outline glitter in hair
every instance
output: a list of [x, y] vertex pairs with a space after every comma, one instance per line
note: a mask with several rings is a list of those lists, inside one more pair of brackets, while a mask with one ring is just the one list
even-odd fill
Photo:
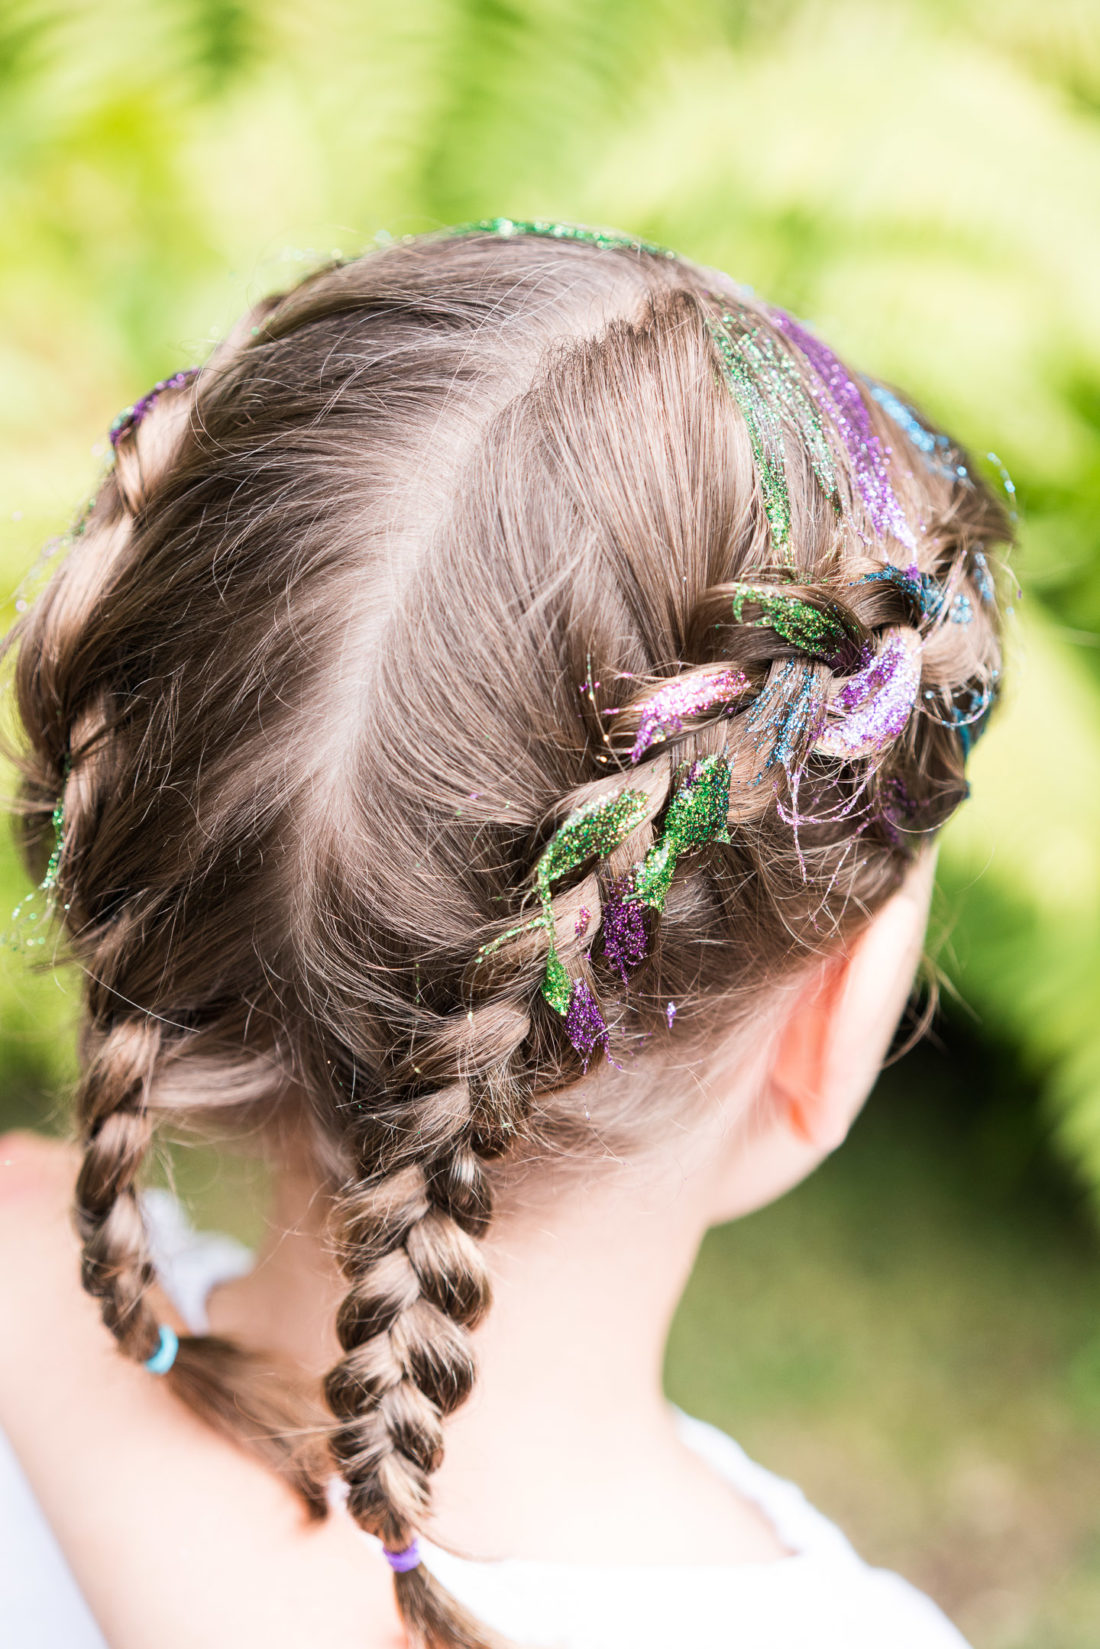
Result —
[[156, 401], [165, 391], [186, 387], [199, 373], [200, 367], [190, 367], [179, 371], [155, 384], [139, 400], [119, 414], [110, 426], [108, 438], [112, 447], [116, 447], [127, 432], [136, 429]]
[[637, 899], [633, 875], [628, 873], [614, 884], [604, 904], [602, 925], [603, 953], [607, 961], [620, 975], [625, 985], [630, 971], [644, 960], [648, 951], [648, 937], [644, 909]]
[[925, 425], [911, 407], [885, 386], [865, 376], [863, 380], [868, 391], [921, 455], [926, 467], [947, 479], [970, 481], [968, 468], [955, 458], [950, 437]]
[[817, 737], [814, 747], [817, 752], [850, 760], [880, 751], [903, 732], [916, 701], [920, 681], [922, 641], [916, 631], [906, 627], [890, 633], [880, 651], [862, 669], [845, 679], [830, 703], [829, 714], [835, 718]]
[[[776, 589], [740, 582], [733, 587], [732, 607], [734, 623], [750, 622], [753, 627], [770, 627], [778, 635], [804, 653], [827, 659], [835, 657], [849, 638], [848, 628], [836, 609]], [[751, 602], [760, 608], [759, 617], [748, 621], [744, 618], [745, 602]]]
[[727, 668], [707, 675], [685, 676], [660, 688], [638, 708], [639, 726], [630, 755], [631, 764], [636, 764], [652, 746], [680, 733], [687, 718], [701, 715], [722, 705], [728, 705], [748, 687], [748, 678], [741, 669]]
[[579, 979], [573, 982], [565, 1016], [565, 1029], [571, 1044], [582, 1057], [586, 1069], [595, 1049], [601, 1047], [607, 1052], [608, 1029], [601, 1010], [593, 992], [585, 980]]
[[680, 855], [714, 842], [729, 842], [728, 819], [731, 770], [724, 756], [714, 755], [693, 764], [683, 784], [671, 801], [661, 835], [635, 872], [635, 893], [640, 902], [659, 912], [663, 909]]
[[558, 954], [552, 904], [552, 884], [591, 858], [606, 856], [640, 825], [646, 814], [646, 799], [640, 792], [628, 790], [610, 797], [593, 800], [570, 814], [551, 838], [536, 867], [535, 884], [541, 907], [539, 915], [513, 926], [478, 950], [477, 961], [481, 962], [515, 936], [540, 928], [547, 933], [548, 953], [541, 993], [549, 1004], [563, 1016], [568, 1012], [573, 983]]
[[834, 425], [846, 449], [869, 518], [878, 536], [892, 536], [913, 551], [916, 540], [891, 483], [887, 453], [874, 429], [860, 386], [842, 363], [822, 341], [783, 310], [775, 310], [771, 312], [776, 325], [794, 342], [816, 373], [817, 399]]

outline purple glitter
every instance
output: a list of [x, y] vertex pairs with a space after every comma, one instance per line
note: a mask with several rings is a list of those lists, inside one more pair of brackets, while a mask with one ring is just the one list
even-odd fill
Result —
[[581, 1054], [586, 1068], [594, 1050], [601, 1046], [607, 1051], [608, 1030], [598, 1003], [588, 984], [583, 980], [577, 980], [573, 983], [565, 1023], [566, 1032], [574, 1048]]
[[685, 718], [701, 714], [721, 704], [727, 704], [748, 687], [748, 678], [740, 669], [726, 668], [715, 674], [683, 678], [669, 683], [654, 693], [639, 709], [639, 727], [630, 756], [631, 763], [635, 765], [651, 746], [681, 732]]
[[666, 1007], [666, 1019], [668, 1027], [671, 1031], [677, 1012], [676, 1004], [670, 1001]]
[[166, 390], [185, 387], [200, 371], [200, 367], [191, 367], [179, 371], [157, 383], [132, 406], [124, 410], [111, 425], [108, 435], [111, 447], [117, 447], [124, 434], [137, 427], [160, 395]]
[[575, 922], [574, 931], [576, 937], [581, 938], [587, 933], [591, 918], [591, 914], [589, 910], [586, 906], [580, 906]]
[[887, 454], [873, 427], [869, 411], [856, 381], [828, 347], [786, 312], [774, 309], [771, 314], [776, 325], [790, 337], [813, 367], [817, 380], [816, 397], [839, 432], [848, 454], [871, 522], [879, 535], [892, 535], [911, 550], [915, 549], [915, 539], [891, 484]]
[[856, 674], [846, 679], [831, 703], [831, 709], [841, 717], [818, 736], [814, 749], [823, 754], [851, 759], [882, 749], [903, 731], [916, 701], [921, 672], [921, 639], [913, 629], [894, 630], [877, 656]]
[[896, 777], [890, 777], [883, 783], [874, 812], [885, 836], [892, 846], [900, 848], [903, 844], [902, 828], [907, 828], [915, 815], [927, 802], [914, 800], [903, 780]]
[[632, 878], [628, 876], [621, 879], [611, 890], [603, 911], [604, 956], [627, 983], [629, 970], [639, 965], [647, 956], [648, 938], [643, 907], [635, 897]]

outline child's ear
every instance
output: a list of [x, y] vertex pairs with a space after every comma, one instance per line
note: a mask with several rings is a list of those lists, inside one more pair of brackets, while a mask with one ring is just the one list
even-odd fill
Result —
[[823, 963], [797, 1001], [780, 1034], [769, 1076], [777, 1108], [792, 1133], [802, 1142], [825, 1152], [841, 1144], [851, 1119], [836, 1116], [836, 1098], [830, 1078], [832, 1020], [838, 1003], [842, 998], [850, 962], [847, 957], [837, 957]]
[[935, 855], [930, 852], [845, 950], [820, 962], [797, 998], [777, 1040], [769, 1080], [776, 1107], [796, 1138], [824, 1153], [839, 1147], [873, 1086], [911, 988], [926, 925]]

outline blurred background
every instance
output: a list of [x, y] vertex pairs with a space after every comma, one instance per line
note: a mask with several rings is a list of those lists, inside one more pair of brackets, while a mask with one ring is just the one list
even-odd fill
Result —
[[[10, 622], [107, 462], [106, 425], [154, 380], [201, 358], [244, 306], [320, 258], [443, 224], [505, 213], [618, 225], [721, 267], [817, 324], [840, 351], [910, 394], [1014, 480], [1021, 515], [1009, 701], [972, 758], [973, 799], [946, 833], [933, 938], [950, 986], [934, 1036], [887, 1073], [847, 1148], [791, 1198], [709, 1239], [673, 1337], [668, 1386], [677, 1401], [727, 1427], [770, 1465], [797, 1478], [867, 1552], [931, 1590], [980, 1649], [1084, 1649], [1100, 1640], [1100, 351], [1100, 13], [1092, 0], [503, 0], [112, 0], [6, 0], [0, 11], [0, 424], [0, 587]], [[23, 924], [8, 938], [0, 986], [0, 1124], [63, 1127], [75, 990]], [[181, 1170], [203, 1218], [243, 1229], [240, 1164], [198, 1155]], [[6, 838], [0, 851], [0, 920], [23, 898], [26, 885]]]

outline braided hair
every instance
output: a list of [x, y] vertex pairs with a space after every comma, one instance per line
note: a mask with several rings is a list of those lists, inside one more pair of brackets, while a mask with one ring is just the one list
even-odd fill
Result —
[[[474, 1332], [491, 1299], [482, 1243], [504, 1167], [518, 1152], [574, 1155], [649, 1138], [688, 1104], [674, 1089], [632, 1104], [629, 1078], [659, 1059], [671, 1018], [685, 1058], [750, 1017], [768, 986], [855, 932], [898, 886], [915, 852], [965, 795], [965, 746], [994, 694], [1000, 663], [995, 547], [1010, 536], [1004, 514], [961, 451], [877, 385], [847, 389], [802, 332], [721, 278], [636, 241], [493, 222], [326, 266], [248, 314], [197, 375], [177, 374], [115, 431], [115, 461], [63, 564], [14, 633], [26, 847], [40, 861], [59, 795], [64, 825], [57, 880], [68, 945], [85, 976], [77, 1208], [86, 1283], [125, 1354], [145, 1360], [158, 1339], [138, 1187], [157, 1128], [238, 1120], [305, 1139], [328, 1189], [346, 1289], [336, 1326], [342, 1356], [315, 1394], [289, 1371], [210, 1335], [185, 1337], [169, 1382], [198, 1410], [286, 1473], [318, 1516], [334, 1464], [358, 1524], [400, 1553], [427, 1523], [446, 1420], [472, 1390]], [[410, 1638], [433, 1649], [483, 1649], [491, 1640], [420, 1564], [394, 1577]], [[708, 832], [671, 842], [673, 813], [708, 762], [722, 764], [722, 812]], [[545, 860], [570, 820], [589, 818], [627, 790], [637, 798], [621, 831], [568, 859]], [[604, 1047], [626, 1066], [614, 1117], [589, 1118], [583, 1072]], [[718, 672], [738, 686], [661, 719], [655, 693]], [[546, 987], [549, 956], [598, 1016], [580, 1035]], [[918, 661], [897, 724], [867, 710], [898, 676], [893, 656]], [[640, 898], [639, 870], [663, 853], [659, 897]], [[857, 710], [871, 715], [871, 742], [840, 738]]]

